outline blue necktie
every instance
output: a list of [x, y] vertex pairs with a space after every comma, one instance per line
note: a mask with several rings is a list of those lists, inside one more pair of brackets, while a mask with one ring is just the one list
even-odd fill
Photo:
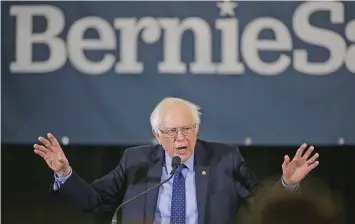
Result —
[[186, 198], [185, 191], [185, 179], [182, 172], [181, 172], [184, 167], [185, 169], [185, 165], [181, 165], [176, 171], [173, 181], [172, 199], [171, 204], [171, 218], [170, 223], [173, 224], [185, 224], [185, 196]]

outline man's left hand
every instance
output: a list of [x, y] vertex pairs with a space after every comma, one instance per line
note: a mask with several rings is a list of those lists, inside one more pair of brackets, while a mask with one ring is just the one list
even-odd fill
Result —
[[314, 154], [311, 158], [309, 158], [314, 149], [313, 145], [309, 147], [303, 155], [303, 153], [307, 146], [307, 144], [303, 143], [297, 151], [291, 162], [290, 158], [287, 154], [284, 158], [284, 161], [282, 165], [283, 175], [283, 179], [286, 184], [290, 185], [300, 183], [308, 174], [308, 173], [319, 165], [319, 161], [316, 161], [319, 156], [319, 154], [318, 153]]

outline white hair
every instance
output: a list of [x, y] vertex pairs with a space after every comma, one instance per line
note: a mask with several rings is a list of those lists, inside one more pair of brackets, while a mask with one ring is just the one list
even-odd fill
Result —
[[152, 112], [150, 117], [150, 121], [152, 129], [157, 133], [160, 133], [159, 127], [161, 123], [161, 116], [164, 105], [172, 103], [180, 103], [186, 106], [190, 111], [192, 115], [195, 124], [200, 124], [201, 122], [200, 118], [201, 114], [199, 106], [181, 98], [167, 97], [160, 101]]

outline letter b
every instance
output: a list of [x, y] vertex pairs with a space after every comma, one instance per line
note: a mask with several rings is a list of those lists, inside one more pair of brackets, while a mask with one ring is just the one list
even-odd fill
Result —
[[[44, 5], [28, 6], [21, 5], [23, 6], [12, 6], [10, 10], [10, 15], [16, 16], [16, 28], [15, 61], [10, 64], [10, 72], [27, 73], [42, 73], [55, 71], [65, 64], [66, 60], [66, 49], [64, 41], [57, 36], [64, 29], [64, 16], [61, 10], [53, 6]], [[49, 58], [45, 61], [39, 61], [35, 62], [32, 60], [33, 48], [33, 44], [39, 44], [37, 43], [46, 44], [49, 48]], [[44, 16], [47, 22], [47, 29], [41, 33], [33, 33], [33, 16]]]

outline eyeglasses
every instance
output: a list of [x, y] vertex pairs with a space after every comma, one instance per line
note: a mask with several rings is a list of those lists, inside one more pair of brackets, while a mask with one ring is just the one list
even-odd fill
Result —
[[162, 134], [167, 137], [172, 138], [176, 137], [178, 134], [179, 130], [181, 130], [181, 133], [185, 136], [191, 133], [195, 130], [196, 126], [196, 124], [193, 124], [195, 125], [178, 128], [175, 128], [169, 129], [165, 131], [159, 129]]

